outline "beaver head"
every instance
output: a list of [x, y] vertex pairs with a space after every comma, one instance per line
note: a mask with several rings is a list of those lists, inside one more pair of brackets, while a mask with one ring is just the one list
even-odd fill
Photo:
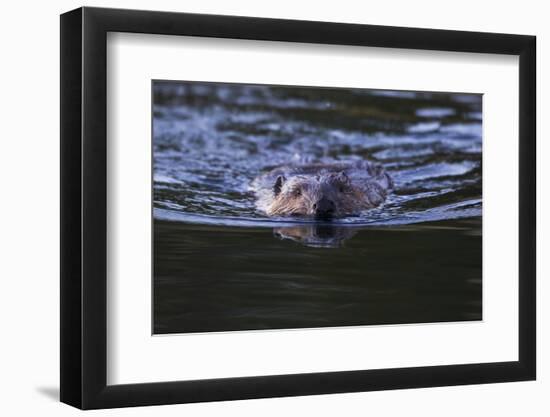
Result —
[[269, 215], [282, 216], [292, 215], [303, 216], [309, 216], [323, 220], [329, 220], [334, 217], [339, 217], [357, 212], [360, 208], [360, 203], [363, 199], [360, 190], [354, 186], [344, 171], [336, 173], [323, 173], [316, 175], [296, 175], [287, 179], [284, 175], [277, 176], [273, 185], [273, 199], [267, 211]]

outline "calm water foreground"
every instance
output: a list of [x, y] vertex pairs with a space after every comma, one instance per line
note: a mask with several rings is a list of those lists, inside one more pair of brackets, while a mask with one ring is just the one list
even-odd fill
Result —
[[[339, 248], [324, 248], [310, 247], [276, 236], [279, 232], [266, 228], [223, 227], [190, 225], [161, 221], [155, 221], [155, 242], [154, 333], [168, 333], [362, 325], [481, 320], [481, 239], [479, 218], [417, 225], [353, 230], [354, 235]], [[321, 233], [325, 238], [330, 232], [330, 228]]]
[[[154, 334], [173, 333], [480, 320], [482, 316], [481, 157], [481, 95], [355, 90], [311, 89], [195, 83], [155, 82], [154, 89], [153, 147], [154, 153]], [[330, 223], [312, 223], [286, 219], [271, 219], [256, 210], [249, 186], [255, 176], [277, 165], [303, 161], [332, 161], [366, 159], [383, 164], [396, 182], [396, 189], [383, 207]]]

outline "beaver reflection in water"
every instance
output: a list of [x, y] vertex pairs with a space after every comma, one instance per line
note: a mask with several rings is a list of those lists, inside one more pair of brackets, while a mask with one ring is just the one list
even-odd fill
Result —
[[315, 164], [282, 166], [260, 176], [254, 181], [253, 186], [256, 193], [258, 209], [270, 216], [301, 216], [324, 220], [358, 214], [362, 211], [379, 206], [386, 198], [388, 193], [393, 187], [393, 182], [382, 166], [365, 161], [357, 162], [319, 163]]
[[301, 224], [293, 226], [280, 227], [274, 229], [274, 235], [281, 239], [286, 239], [298, 242], [308, 247], [325, 248], [337, 248], [343, 246], [345, 241], [351, 238], [357, 233], [357, 228], [349, 227], [336, 226], [330, 223], [323, 222], [319, 223]]

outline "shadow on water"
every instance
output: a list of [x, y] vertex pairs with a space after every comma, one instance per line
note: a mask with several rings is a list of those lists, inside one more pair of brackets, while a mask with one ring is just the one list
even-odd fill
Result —
[[[292, 87], [184, 82], [154, 82], [153, 94], [154, 334], [197, 332], [481, 320], [482, 316], [481, 222], [482, 204], [482, 104], [480, 95], [443, 93]], [[257, 210], [250, 184], [256, 176], [276, 166], [301, 162], [357, 161], [366, 159], [383, 165], [395, 182], [395, 190], [381, 207], [327, 224], [268, 217]]]

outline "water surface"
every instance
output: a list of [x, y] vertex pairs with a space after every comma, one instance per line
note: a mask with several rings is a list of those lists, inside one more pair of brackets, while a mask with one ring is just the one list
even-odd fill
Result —
[[[228, 84], [157, 82], [153, 83], [154, 219], [154, 333], [169, 333], [452, 321], [481, 320], [481, 154], [482, 136], [481, 95], [367, 90], [302, 88]], [[383, 164], [395, 181], [396, 189], [382, 207], [326, 224], [296, 219], [269, 218], [256, 210], [250, 183], [259, 174], [279, 165], [300, 162], [350, 161], [366, 159]]]

